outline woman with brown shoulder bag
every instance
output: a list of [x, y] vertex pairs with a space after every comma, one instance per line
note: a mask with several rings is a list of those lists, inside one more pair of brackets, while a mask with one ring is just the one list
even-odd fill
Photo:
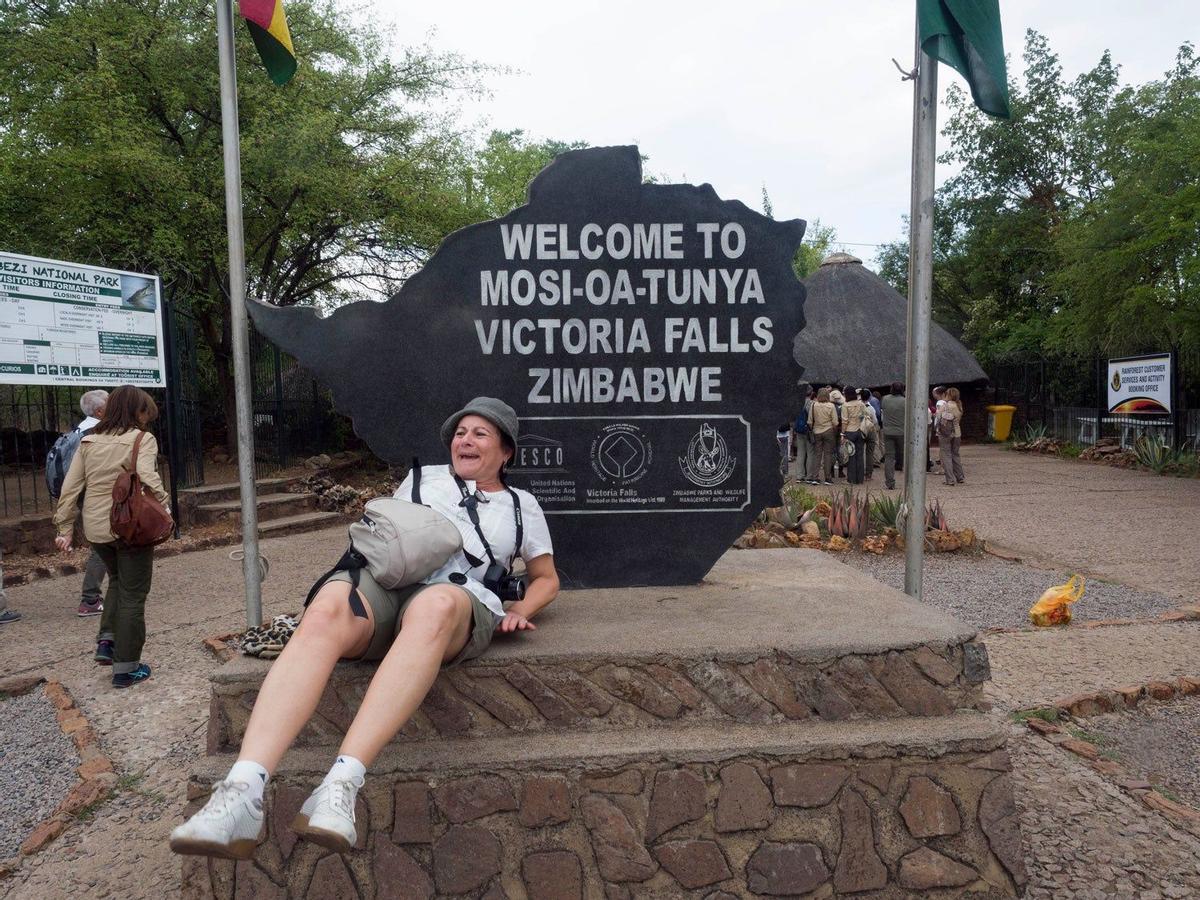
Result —
[[158, 410], [153, 398], [140, 388], [125, 384], [110, 393], [104, 419], [82, 440], [65, 479], [55, 515], [58, 549], [69, 552], [75, 519], [81, 514], [84, 534], [104, 563], [110, 578], [94, 656], [97, 664], [113, 666], [112, 685], [117, 688], [130, 687], [150, 678], [151, 668], [140, 660], [145, 638], [145, 602], [151, 585], [154, 543], [166, 535], [145, 536], [118, 523], [123, 535], [135, 536], [136, 546], [114, 532], [114, 486], [121, 485], [127, 492], [130, 481], [138, 493], [137, 506], [152, 506], [156, 522], [169, 521], [168, 497], [156, 469], [158, 444], [146, 427], [157, 418]]

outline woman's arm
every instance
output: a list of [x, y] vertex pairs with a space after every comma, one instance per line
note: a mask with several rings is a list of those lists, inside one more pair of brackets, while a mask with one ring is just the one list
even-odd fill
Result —
[[526, 562], [526, 571], [529, 577], [529, 581], [524, 599], [510, 604], [507, 608], [505, 617], [497, 628], [503, 632], [532, 629], [537, 628], [530, 620], [543, 608], [556, 598], [560, 585], [552, 554], [544, 554]]
[[[79, 499], [85, 485], [84, 445], [81, 441], [72, 460], [65, 478], [54, 516], [57, 536], [66, 538], [68, 546], [79, 511]], [[66, 548], [60, 545], [60, 550]]]

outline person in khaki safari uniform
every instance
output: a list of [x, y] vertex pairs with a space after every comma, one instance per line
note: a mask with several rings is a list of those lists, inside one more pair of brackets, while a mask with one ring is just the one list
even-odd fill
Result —
[[145, 638], [145, 603], [151, 584], [154, 546], [130, 547], [117, 539], [110, 526], [113, 487], [119, 475], [129, 466], [137, 437], [142, 437], [136, 462], [137, 475], [164, 507], [169, 507], [169, 499], [156, 469], [158, 446], [155, 437], [145, 429], [158, 415], [157, 406], [149, 394], [137, 387], [124, 384], [110, 394], [103, 420], [81, 440], [68, 471], [55, 513], [56, 545], [62, 551], [70, 551], [74, 523], [81, 514], [84, 536], [103, 561], [109, 577], [94, 658], [98, 664], [113, 666], [112, 685], [121, 689], [149, 679], [151, 668], [140, 660]]

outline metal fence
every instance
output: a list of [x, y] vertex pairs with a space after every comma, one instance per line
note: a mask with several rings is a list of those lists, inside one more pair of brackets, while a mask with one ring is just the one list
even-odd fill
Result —
[[1044, 357], [1001, 360], [990, 365], [988, 394], [990, 403], [1014, 405], [1014, 433], [1028, 425], [1044, 425], [1048, 433], [1059, 440], [1089, 446], [1103, 439], [1116, 439], [1124, 446], [1131, 446], [1138, 437], [1146, 435], [1156, 436], [1169, 446], [1186, 447], [1200, 451], [1200, 352], [1176, 352], [1175, 368], [1176, 390], [1173, 400], [1177, 411], [1173, 416], [1113, 415], [1105, 409], [1107, 393], [1103, 386], [1107, 370], [1107, 357]]
[[[79, 399], [89, 388], [16, 385], [0, 385], [0, 518], [43, 515], [53, 512], [54, 502], [49, 495], [45, 477], [45, 461], [47, 453], [61, 434], [75, 427], [84, 417], [79, 407]], [[161, 416], [150, 428], [159, 442], [161, 453], [170, 454], [166, 417]], [[162, 410], [168, 405], [165, 390], [148, 390]], [[164, 469], [164, 479], [169, 486], [170, 466]]]

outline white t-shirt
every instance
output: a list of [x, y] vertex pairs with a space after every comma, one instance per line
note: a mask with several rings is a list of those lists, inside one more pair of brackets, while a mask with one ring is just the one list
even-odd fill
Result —
[[[499, 597], [481, 583], [490, 560], [462, 502], [462, 494], [447, 465], [422, 466], [421, 473], [421, 502], [449, 518], [461, 533], [465, 550], [483, 562], [481, 566], [473, 568], [463, 554], [458, 554], [426, 579], [423, 583], [445, 583], [451, 573], [462, 573], [469, 579], [464, 586], [483, 602], [499, 620], [505, 613]], [[516, 529], [512, 498], [506, 490], [482, 493], [488, 501], [476, 505], [481, 525], [497, 562], [509, 567], [515, 552]], [[527, 562], [539, 556], [554, 553], [544, 513], [534, 495], [519, 488], [513, 488], [520, 500], [523, 530], [523, 542], [518, 555]], [[412, 475], [410, 471], [393, 496], [403, 500], [412, 500]], [[467, 480], [467, 491], [476, 492], [476, 482]]]

